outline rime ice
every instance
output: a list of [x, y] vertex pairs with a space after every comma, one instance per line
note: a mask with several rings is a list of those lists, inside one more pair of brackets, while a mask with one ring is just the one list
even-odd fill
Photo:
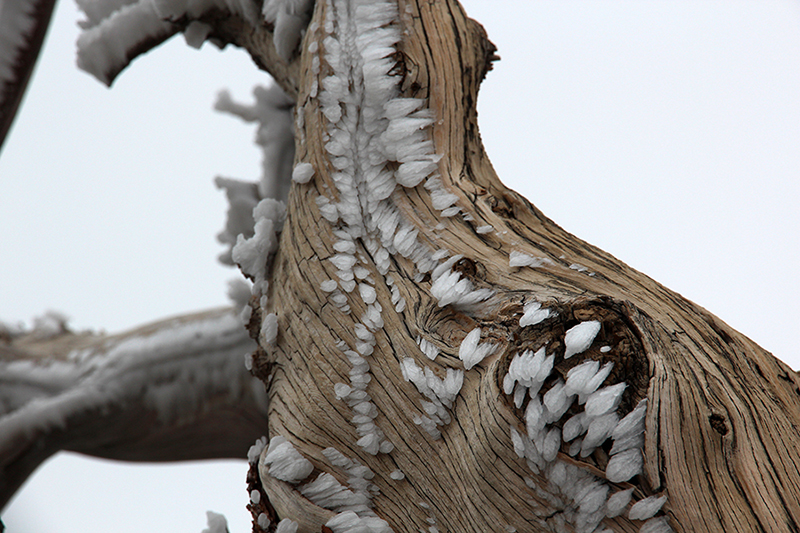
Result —
[[313, 465], [298, 452], [290, 442], [281, 436], [274, 436], [270, 441], [266, 454], [262, 454], [262, 462], [266, 469], [266, 473], [277, 479], [291, 483], [297, 483], [310, 475], [313, 469]]
[[211, 511], [207, 511], [207, 522], [208, 528], [203, 530], [202, 533], [227, 533], [228, 531], [226, 518], [222, 515]]
[[600, 330], [601, 324], [597, 321], [585, 321], [571, 328], [566, 332], [565, 339], [566, 348], [564, 357], [569, 358], [574, 355], [581, 353], [590, 347], [597, 334]]

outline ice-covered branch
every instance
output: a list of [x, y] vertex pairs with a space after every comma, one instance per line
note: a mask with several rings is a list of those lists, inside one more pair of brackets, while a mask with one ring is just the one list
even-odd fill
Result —
[[287, 74], [299, 68], [295, 52], [311, 15], [313, 0], [267, 0], [263, 6], [263, 12], [259, 12], [260, 2], [253, 0], [81, 0], [77, 3], [87, 17], [80, 25], [85, 29], [78, 41], [78, 65], [107, 85], [135, 58], [157, 46], [176, 33], [183, 32], [188, 45], [199, 49], [206, 39], [222, 47], [229, 43], [244, 47], [257, 59], [256, 64], [270, 71], [284, 88], [292, 93], [294, 88], [291, 82], [297, 76]]
[[56, 0], [5, 0], [0, 3], [0, 147], [1, 147], [17, 111], [40, 50]]
[[249, 374], [244, 363], [255, 347], [232, 310], [220, 309], [162, 321], [117, 335], [61, 333], [44, 337], [33, 332], [23, 336], [16, 335], [0, 345], [0, 508], [40, 462], [59, 450], [69, 450], [100, 457], [136, 461], [169, 461], [211, 458], [245, 458], [249, 445], [266, 431], [267, 401], [263, 384]]

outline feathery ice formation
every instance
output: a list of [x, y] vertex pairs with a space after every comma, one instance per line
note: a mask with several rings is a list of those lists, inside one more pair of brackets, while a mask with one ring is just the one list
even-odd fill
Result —
[[[251, 0], [78, 0], [78, 5], [87, 18], [79, 24], [84, 30], [78, 40], [78, 66], [107, 85], [111, 84], [118, 73], [122, 71], [133, 58], [166, 40], [176, 33], [182, 32], [188, 45], [199, 49], [207, 39], [223, 47], [223, 44], [211, 37], [213, 27], [197, 19], [214, 10], [240, 17], [255, 27], [262, 19], [273, 27], [273, 42], [279, 55], [288, 61], [296, 51], [311, 16], [314, 0], [266, 0], [262, 3]], [[31, 22], [24, 12], [18, 17], [10, 17], [9, 21], [14, 23], [15, 34], [24, 31]], [[0, 50], [0, 82], [3, 81], [3, 65], [13, 60], [14, 48], [9, 48], [11, 53], [4, 54], [3, 46]], [[32, 6], [32, 3], [23, 3], [23, 7]]]
[[[313, 161], [298, 161], [290, 175], [296, 186], [310, 186], [328, 170], [336, 191], [318, 196], [316, 203], [322, 217], [331, 223], [336, 240], [330, 262], [336, 276], [319, 284], [332, 303], [346, 315], [363, 308], [353, 332], [352, 345], [340, 339], [336, 345], [351, 365], [349, 383], [335, 383], [333, 393], [350, 407], [359, 445], [367, 454], [391, 453], [394, 447], [376, 422], [379, 412], [369, 393], [370, 361], [376, 346], [376, 336], [383, 327], [382, 308], [376, 297], [380, 284], [391, 292], [395, 312], [403, 314], [406, 304], [392, 276], [392, 257], [403, 257], [413, 262], [418, 276], [430, 274], [431, 293], [440, 306], [468, 312], [495, 295], [490, 288], [477, 287], [455, 267], [463, 256], [432, 249], [416, 227], [404, 218], [394, 200], [396, 192], [420, 187], [430, 195], [433, 207], [445, 218], [459, 213], [458, 198], [443, 187], [429, 130], [435, 120], [423, 99], [400, 97], [399, 78], [393, 75], [395, 46], [402, 37], [394, 3], [328, 0], [324, 25], [309, 27], [312, 74], [330, 73], [312, 86], [310, 97], [316, 97], [327, 123], [326, 151], [332, 169], [314, 168]], [[593, 360], [578, 361], [565, 376], [555, 378], [555, 355], [542, 348], [522, 351], [512, 358], [502, 386], [517, 409], [524, 411], [524, 428], [509, 428], [514, 450], [530, 469], [529, 487], [556, 512], [549, 523], [583, 532], [603, 531], [603, 521], [627, 513], [630, 520], [642, 520], [644, 532], [670, 531], [666, 516], [660, 514], [666, 495], [647, 496], [628, 488], [628, 482], [642, 471], [646, 399], [626, 413], [620, 413], [620, 402], [627, 383], [606, 384], [614, 365]], [[464, 381], [464, 374], [500, 349], [500, 345], [482, 340], [479, 326], [466, 334], [457, 353], [465, 369], [449, 369], [443, 379], [412, 357], [402, 359], [401, 375], [418, 390], [423, 413], [411, 417], [435, 441], [451, 420], [450, 411]], [[330, 474], [324, 472], [298, 489], [311, 502], [339, 513], [342, 523], [373, 518], [369, 502], [376, 491], [358, 490], [352, 480], [347, 487]], [[586, 320], [569, 329], [564, 336], [560, 361], [581, 355], [592, 345], [602, 325], [598, 320]], [[528, 301], [518, 322], [521, 328], [538, 325], [558, 314], [535, 301]], [[601, 448], [610, 448], [603, 478], [564, 457], [587, 458]], [[551, 267], [553, 261], [513, 250], [509, 257], [509, 267]], [[439, 349], [424, 337], [417, 338], [420, 354], [434, 362]], [[297, 110], [296, 127], [302, 143], [303, 109]], [[406, 474], [396, 470], [390, 479], [403, 480]], [[480, 226], [479, 235], [492, 231], [491, 226]]]
[[[399, 76], [393, 75], [395, 46], [402, 38], [396, 4], [392, 3], [336, 0], [326, 3], [327, 18], [318, 40], [311, 40], [307, 49], [313, 54], [312, 71], [316, 76], [324, 64], [331, 73], [312, 89], [328, 122], [328, 139], [325, 145], [332, 167], [331, 177], [336, 189], [336, 197], [318, 196], [317, 204], [323, 217], [334, 225], [334, 254], [329, 260], [336, 270], [336, 278], [322, 282], [320, 287], [343, 313], [350, 313], [354, 306], [353, 298], [366, 308], [354, 330], [355, 343], [351, 347], [341, 339], [338, 345], [352, 365], [349, 383], [336, 383], [335, 394], [353, 409], [352, 421], [360, 437], [357, 444], [370, 454], [390, 453], [393, 447], [375, 421], [378, 411], [366, 389], [370, 380], [369, 361], [376, 345], [375, 334], [383, 327], [382, 306], [377, 300], [376, 283], [383, 282], [391, 293], [396, 313], [404, 311], [405, 303], [389, 273], [392, 256], [398, 255], [414, 261], [420, 274], [434, 270], [440, 260], [418, 237], [418, 230], [404, 219], [392, 198], [398, 187], [414, 188], [422, 184], [430, 193], [437, 210], [458, 213], [452, 208], [458, 197], [445, 191], [438, 174], [438, 160], [428, 130], [434, 118], [422, 99], [400, 97]], [[436, 425], [450, 420], [444, 409], [453, 401], [443, 401], [435, 396], [422, 405], [429, 415], [414, 418], [433, 435], [437, 435]], [[298, 184], [308, 183], [318, 174], [308, 161], [296, 164], [293, 176]], [[454, 261], [435, 272], [442, 278]], [[441, 292], [445, 297], [455, 289], [445, 286]], [[464, 282], [457, 289], [464, 293]]]
[[[266, 311], [272, 257], [277, 250], [289, 187], [310, 187], [328, 175], [333, 186], [315, 199], [321, 216], [331, 224], [335, 242], [328, 263], [335, 275], [319, 284], [331, 303], [345, 315], [359, 310], [349, 342], [339, 339], [336, 345], [350, 365], [349, 381], [334, 384], [332, 393], [349, 407], [361, 450], [369, 454], [391, 454], [395, 447], [376, 422], [380, 414], [368, 390], [371, 381], [370, 362], [385, 324], [377, 293], [390, 291], [394, 313], [405, 313], [406, 302], [392, 273], [394, 261], [404, 258], [414, 265], [415, 282], [430, 276], [430, 292], [439, 307], [470, 313], [495, 295], [494, 289], [478, 286], [457, 267], [464, 257], [435, 247], [424, 230], [403, 217], [396, 199], [407, 191], [429, 196], [432, 207], [444, 218], [460, 214], [459, 198], [444, 187], [430, 130], [436, 120], [425, 99], [402, 97], [395, 57], [403, 32], [396, 4], [388, 1], [326, 0], [324, 23], [307, 26], [314, 3], [310, 0], [266, 0], [259, 16], [256, 4], [245, 0], [109, 0], [84, 4], [86, 30], [79, 43], [80, 65], [108, 83], [129, 59], [127, 54], [144, 40], [162, 40], [178, 30], [170, 20], [197, 17], [211, 8], [223, 9], [254, 22], [260, 18], [273, 25], [275, 49], [286, 61], [293, 57], [302, 42], [311, 58], [311, 98], [316, 100], [326, 121], [325, 168], [311, 158], [292, 164], [294, 133], [304, 143], [304, 109], [297, 109], [293, 124], [290, 102], [277, 88], [257, 90], [255, 107], [237, 105], [223, 92], [216, 107], [259, 124], [257, 139], [264, 151], [264, 174], [259, 185], [219, 177], [218, 186], [225, 189], [232, 207], [220, 240], [229, 247], [221, 260], [237, 264], [253, 283], [252, 291], [263, 311], [259, 342], [263, 348], [276, 343], [281, 318]], [[581, 532], [603, 531], [603, 521], [627, 513], [628, 519], [642, 521], [642, 530], [650, 533], [671, 531], [662, 509], [667, 497], [631, 488], [628, 483], [642, 472], [646, 403], [644, 399], [626, 412], [620, 408], [628, 383], [610, 383], [614, 363], [580, 358], [593, 344], [603, 324], [588, 319], [567, 330], [563, 337], [564, 352], [548, 352], [547, 345], [513, 355], [501, 387], [525, 422], [509, 429], [514, 451], [531, 472], [526, 482], [541, 501], [546, 501], [548, 521], [536, 516], [542, 527], [569, 528]], [[370, 469], [330, 448], [323, 451], [327, 465], [310, 462], [282, 435], [258, 442], [248, 455], [251, 463], [257, 461], [259, 473], [292, 485], [306, 499], [337, 514], [325, 525], [334, 532], [388, 532], [392, 529], [372, 511], [372, 499], [379, 493]], [[420, 360], [435, 362], [440, 350], [429, 339], [418, 336], [419, 357], [401, 357], [400, 373], [418, 391], [422, 413], [409, 415], [433, 440], [441, 438], [466, 375], [504, 351], [502, 344], [482, 339], [483, 329], [475, 326], [463, 337], [457, 354], [463, 368], [448, 368], [443, 378]], [[519, 320], [519, 328], [534, 327], [558, 315], [535, 300], [526, 302]], [[509, 253], [509, 268], [545, 268], [555, 266], [552, 260], [516, 250]], [[189, 44], [200, 45], [211, 30], [195, 20], [182, 28]], [[601, 473], [580, 466], [580, 461], [602, 451], [609, 456]], [[295, 531], [299, 525], [286, 517], [277, 524], [277, 531]], [[568, 372], [559, 375], [556, 363], [575, 357]], [[270, 525], [270, 517], [263, 513], [255, 519], [264, 530]], [[389, 478], [400, 483], [407, 475], [396, 469]], [[490, 224], [475, 228], [479, 236], [494, 231]], [[252, 492], [251, 504], [261, 503], [261, 491]], [[313, 475], [323, 465], [337, 471]]]
[[[590, 358], [571, 367], [564, 377], [554, 369], [557, 353], [548, 354], [546, 345], [535, 351], [525, 350], [514, 355], [502, 382], [503, 391], [524, 415], [525, 429], [512, 425], [510, 435], [516, 455], [525, 461], [530, 471], [538, 479], [526, 478], [526, 482], [539, 498], [549, 504], [546, 512], [537, 518], [542, 528], [571, 526], [574, 531], [587, 533], [609, 531], [602, 524], [603, 519], [619, 517], [627, 510], [627, 519], [642, 521], [641, 531], [665, 533], [671, 531], [667, 517], [658, 514], [667, 500], [666, 495], [652, 495], [636, 500], [633, 488], [625, 488], [634, 477], [642, 474], [645, 421], [647, 405], [646, 397], [624, 416], [620, 411], [620, 403], [627, 386], [624, 382], [608, 384], [614, 365]], [[582, 354], [591, 347], [602, 325], [598, 320], [582, 321], [565, 332], [561, 362]], [[603, 477], [581, 466], [579, 462], [566, 460], [567, 456], [583, 459], [590, 457], [597, 451], [606, 459]], [[540, 311], [538, 306], [525, 307], [524, 316]], [[610, 347], [601, 347], [597, 353], [608, 354]]]

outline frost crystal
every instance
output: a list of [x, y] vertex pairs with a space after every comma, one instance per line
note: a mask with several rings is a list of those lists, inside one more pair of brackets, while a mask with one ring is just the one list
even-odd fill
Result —
[[313, 176], [315, 171], [311, 163], [303, 162], [296, 165], [292, 173], [292, 179], [297, 183], [303, 184], [308, 183]]
[[315, 504], [321, 507], [339, 512], [344, 511], [353, 511], [360, 514], [371, 513], [370, 506], [370, 499], [366, 493], [358, 493], [342, 485], [329, 473], [322, 473], [313, 481], [299, 488], [301, 494]]
[[470, 369], [496, 350], [497, 346], [492, 343], [485, 343], [480, 346], [479, 341], [481, 332], [480, 328], [476, 328], [466, 335], [461, 344], [459, 350], [459, 358], [463, 361], [466, 371]]
[[439, 308], [451, 304], [457, 307], [468, 307], [488, 299], [494, 292], [490, 289], [474, 289], [472, 282], [462, 277], [460, 272], [451, 270], [452, 266], [463, 256], [457, 255], [437, 267], [431, 274], [432, 283], [431, 288], [431, 293], [438, 301]]
[[296, 533], [299, 526], [297, 523], [287, 518], [283, 518], [278, 524], [275, 533]]
[[630, 501], [634, 488], [628, 489], [617, 492], [610, 497], [606, 505], [607, 511], [606, 516], [613, 518], [621, 514]]
[[268, 468], [267, 473], [277, 479], [291, 483], [297, 483], [307, 477], [313, 471], [313, 467], [312, 463], [303, 457], [288, 440], [281, 436], [275, 436], [270, 441], [266, 455], [263, 455], [263, 464]]
[[261, 330], [261, 334], [263, 342], [268, 345], [272, 345], [276, 342], [278, 330], [277, 314], [269, 313], [263, 320]]
[[520, 319], [520, 328], [537, 324], [546, 319], [550, 316], [550, 309], [541, 309], [541, 304], [534, 301], [532, 301], [525, 304], [523, 310], [523, 314]]
[[617, 454], [611, 457], [606, 468], [606, 475], [608, 480], [615, 483], [627, 481], [641, 472], [643, 464], [643, 457], [640, 449], [635, 448]]
[[535, 268], [553, 262], [547, 258], [536, 258], [518, 251], [512, 251], [509, 256], [509, 267], [528, 267]]
[[651, 496], [643, 499], [635, 503], [631, 508], [629, 512], [629, 519], [634, 520], [646, 520], [654, 516], [659, 511], [666, 501], [667, 499], [666, 495], [660, 497], [656, 496]]
[[266, 446], [266, 437], [264, 436], [256, 440], [255, 444], [250, 447], [247, 455], [249, 463], [254, 464], [258, 462], [258, 459]]
[[586, 402], [585, 409], [588, 416], [600, 416], [616, 408], [626, 387], [626, 383], [619, 383], [612, 386], [605, 387], [591, 394]]
[[596, 321], [585, 321], [571, 328], [566, 332], [565, 339], [566, 348], [564, 358], [569, 358], [573, 355], [581, 353], [590, 347], [596, 336], [600, 330], [601, 326], [600, 322]]
[[208, 528], [203, 530], [202, 533], [228, 533], [227, 522], [225, 517], [221, 514], [215, 513], [211, 511], [206, 511], [207, 518], [207, 522]]
[[324, 524], [335, 533], [391, 533], [392, 531], [387, 522], [377, 517], [360, 517], [355, 512], [347, 511], [337, 515]]

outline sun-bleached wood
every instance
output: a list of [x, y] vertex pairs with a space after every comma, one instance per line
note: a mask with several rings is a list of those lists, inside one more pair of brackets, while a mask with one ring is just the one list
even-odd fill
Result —
[[[394, 199], [423, 242], [466, 256], [458, 267], [479, 287], [491, 287], [497, 294], [476, 313], [438, 307], [427, 280], [415, 281], [411, 262], [394, 256], [390, 272], [407, 303], [404, 314], [394, 312], [388, 289], [377, 287], [385, 323], [370, 361], [370, 394], [380, 413], [376, 422], [396, 447], [390, 455], [369, 456], [359, 449], [347, 406], [332, 395], [335, 382], [347, 382], [349, 365], [335, 345], [338, 339], [354, 343], [353, 327], [365, 309], [351, 298], [352, 314], [342, 315], [318, 287], [336, 274], [326, 259], [334, 254], [331, 226], [319, 216], [314, 199], [332, 189], [324, 143], [325, 124], [314, 98], [309, 98], [310, 60], [305, 53], [293, 61], [304, 75], [281, 82], [289, 90], [297, 87], [298, 108], [304, 115], [304, 141], [297, 144], [297, 160], [310, 161], [322, 176], [311, 185], [292, 188], [287, 220], [275, 262], [269, 312], [279, 314], [278, 345], [266, 347], [259, 360], [264, 379], [270, 374], [270, 433], [290, 436], [298, 449], [323, 470], [322, 449], [331, 445], [371, 467], [381, 492], [374, 500], [375, 512], [397, 531], [417, 531], [431, 515], [441, 531], [490, 531], [507, 524], [521, 531], [538, 530], [531, 517], [542, 514], [529, 503], [538, 498], [523, 482], [531, 474], [513, 452], [508, 427], [525, 423], [502, 393], [500, 384], [511, 357], [519, 350], [561, 342], [564, 332], [578, 321], [599, 320], [604, 324], [596, 347], [604, 342], [614, 347], [608, 354], [588, 356], [615, 363], [616, 380], [629, 383], [622, 408], [630, 410], [640, 398], [648, 398], [644, 475], [635, 478], [636, 497], [665, 492], [669, 498], [664, 509], [675, 531], [791, 531], [800, 521], [800, 474], [798, 467], [800, 380], [790, 368], [705, 310], [560, 228], [522, 197], [501, 185], [480, 143], [475, 110], [479, 84], [491, 65], [493, 48], [479, 25], [467, 18], [456, 2], [399, 2], [405, 35], [400, 46], [404, 96], [426, 98], [437, 120], [432, 129], [436, 152], [444, 156], [439, 165], [445, 187], [459, 196], [459, 205], [476, 220], [446, 219], [444, 230], [434, 230], [440, 219], [427, 194], [416, 189], [395, 192]], [[456, 352], [463, 337], [476, 326], [503, 347], [466, 374], [464, 386], [452, 411], [453, 422], [442, 429], [442, 440], [434, 441], [411, 420], [410, 412], [422, 414], [414, 387], [403, 380], [398, 365], [405, 356], [424, 361], [413, 339], [420, 334], [433, 341], [442, 353], [432, 367], [460, 367]], [[302, 530], [319, 531], [321, 519], [303, 510], [309, 503], [284, 483], [262, 480], [279, 516], [298, 520]], [[527, 295], [558, 311], [558, 316], [531, 328], [520, 328], [518, 322]], [[549, 260], [539, 268], [509, 268], [509, 253], [515, 250]], [[602, 475], [602, 458], [573, 459], [561, 453], [560, 457]], [[603, 523], [617, 531], [637, 531], [639, 526], [622, 516]], [[398, 467], [406, 474], [406, 481], [394, 482], [387, 475]], [[480, 235], [475, 228], [489, 224], [493, 231]], [[302, 49], [318, 35], [308, 33]], [[561, 360], [561, 373], [573, 365]], [[428, 501], [431, 511], [416, 505]], [[323, 16], [319, 4], [314, 17]]]
[[[490, 300], [470, 310], [441, 307], [430, 292], [430, 277], [417, 277], [413, 263], [397, 255], [391, 258], [390, 274], [406, 303], [405, 311], [395, 312], [387, 286], [375, 284], [383, 321], [370, 362], [370, 395], [379, 412], [376, 423], [395, 446], [390, 454], [368, 455], [357, 444], [351, 409], [334, 395], [334, 384], [347, 383], [350, 366], [336, 342], [355, 343], [354, 328], [366, 307], [356, 298], [350, 298], [351, 314], [343, 314], [319, 286], [337, 275], [328, 258], [334, 255], [332, 225], [321, 217], [315, 199], [335, 191], [324, 143], [327, 125], [311, 89], [315, 80], [307, 44], [319, 38], [326, 5], [319, 1], [313, 19], [319, 25], [307, 33], [299, 52], [288, 64], [276, 54], [269, 25], [251, 26], [240, 19], [211, 11], [200, 18], [213, 26], [212, 38], [246, 48], [258, 66], [270, 72], [296, 103], [304, 126], [297, 131], [296, 159], [313, 164], [317, 175], [308, 183], [291, 187], [286, 221], [271, 273], [268, 309], [255, 309], [249, 326], [257, 339], [262, 315], [276, 312], [280, 329], [276, 344], [259, 348], [253, 370], [267, 385], [269, 396], [269, 434], [286, 436], [315, 466], [314, 475], [329, 468], [322, 450], [331, 446], [371, 468], [380, 492], [372, 501], [374, 511], [397, 532], [416, 532], [434, 519], [439, 531], [554, 530], [552, 504], [525, 483], [546, 487], [547, 480], [533, 473], [514, 452], [509, 429], [525, 427], [524, 415], [503, 392], [502, 381], [513, 355], [524, 349], [560, 351], [566, 331], [581, 321], [597, 320], [603, 325], [593, 345], [579, 358], [615, 362], [612, 381], [628, 383], [619, 409], [627, 413], [647, 397], [644, 474], [616, 487], [634, 489], [635, 499], [662, 493], [668, 496], [664, 510], [674, 531], [793, 531], [800, 527], [800, 473], [798, 467], [800, 380], [795, 372], [705, 310], [560, 228], [521, 196], [503, 186], [484, 151], [477, 128], [476, 107], [479, 85], [494, 61], [494, 49], [480, 25], [467, 17], [456, 1], [398, 1], [404, 35], [396, 57], [403, 97], [424, 98], [437, 119], [431, 130], [444, 188], [458, 196], [463, 215], [443, 219], [422, 187], [394, 191], [393, 200], [431, 250], [445, 249], [465, 257], [455, 266], [475, 287], [495, 290]], [[446, 368], [463, 368], [457, 352], [464, 337], [479, 326], [482, 339], [500, 347], [469, 371], [437, 441], [412, 420], [423, 413], [416, 388], [404, 380], [399, 365], [408, 356], [443, 375]], [[250, 504], [256, 518], [262, 511], [272, 519], [290, 518], [300, 523], [300, 531], [322, 531], [333, 513], [306, 500], [293, 486], [250, 470], [247, 489], [262, 491], [260, 504]], [[558, 458], [603, 478], [608, 456], [602, 449], [583, 459], [560, 453]], [[534, 299], [553, 312], [548, 319], [527, 328], [519, 325], [524, 303]], [[622, 515], [602, 522], [614, 531], [637, 532], [641, 524]], [[536, 267], [509, 267], [511, 251], [546, 260]], [[437, 347], [440, 355], [431, 363], [416, 345], [418, 335]], [[562, 376], [580, 361], [560, 357], [555, 371]], [[406, 476], [398, 481], [389, 476], [399, 468]], [[372, 264], [372, 277], [381, 278]]]

